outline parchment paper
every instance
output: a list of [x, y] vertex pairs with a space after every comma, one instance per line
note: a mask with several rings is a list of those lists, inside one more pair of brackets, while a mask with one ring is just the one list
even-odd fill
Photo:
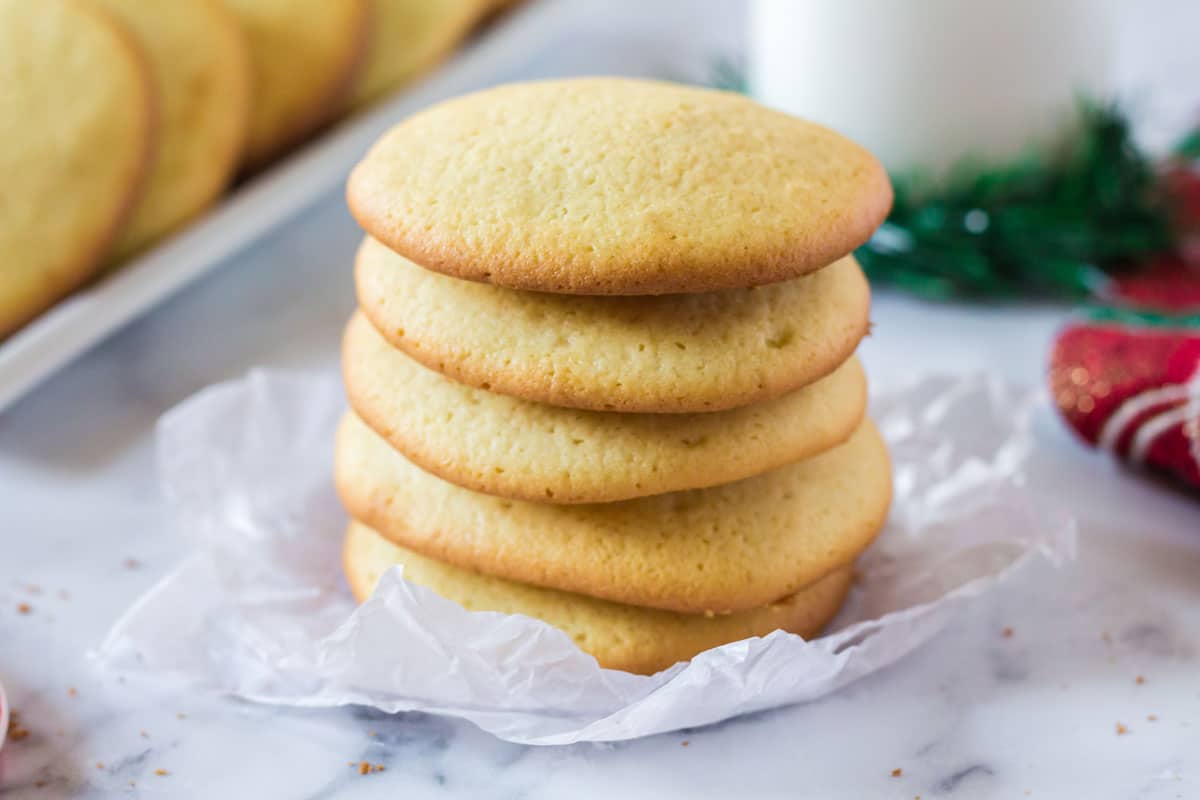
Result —
[[204, 687], [262, 703], [311, 707], [360, 704], [391, 712], [412, 710], [463, 718], [508, 741], [537, 744], [619, 740], [716, 722], [743, 713], [817, 698], [896, 661], [938, 632], [964, 602], [996, 587], [1032, 557], [1060, 559], [1074, 555], [1074, 524], [1036, 474], [1039, 453], [1029, 423], [1040, 398], [985, 378], [930, 378], [903, 389], [877, 394], [871, 410], [890, 446], [895, 466], [896, 497], [887, 529], [860, 561], [861, 577], [847, 606], [826, 634], [810, 641], [782, 632], [721, 646], [651, 677], [602, 669], [557, 629], [527, 617], [471, 612], [403, 579], [400, 567], [386, 575], [369, 601], [356, 609], [340, 571], [340, 546], [346, 520], [331, 485], [333, 431], [346, 402], [336, 376], [258, 371], [243, 379], [208, 388], [165, 415], [158, 429], [161, 481], [182, 533], [194, 539], [197, 553], [138, 601], [116, 624], [96, 654], [104, 669], [174, 673]]

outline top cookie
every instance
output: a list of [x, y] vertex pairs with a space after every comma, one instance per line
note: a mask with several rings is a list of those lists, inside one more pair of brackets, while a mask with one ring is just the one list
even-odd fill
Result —
[[383, 137], [351, 174], [347, 201], [360, 224], [374, 237], [423, 266], [455, 276], [513, 288], [562, 293], [624, 295], [693, 292], [754, 286], [790, 279], [821, 268], [860, 246], [884, 219], [892, 201], [886, 171], [866, 150], [828, 129], [764, 107], [740, 95], [649, 81], [597, 78], [508, 85], [452, 100], [409, 118]]

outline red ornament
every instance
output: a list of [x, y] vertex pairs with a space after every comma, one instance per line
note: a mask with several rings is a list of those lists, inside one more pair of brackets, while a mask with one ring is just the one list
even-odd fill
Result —
[[1164, 256], [1147, 263], [1134, 274], [1115, 279], [1106, 294], [1105, 300], [1123, 307], [1184, 314], [1189, 313], [1200, 313], [1200, 262], [1173, 256]]
[[1088, 443], [1103, 448], [1128, 461], [1174, 474], [1196, 489], [1200, 489], [1200, 331], [1139, 328], [1110, 324], [1077, 324], [1069, 327], [1058, 336], [1051, 358], [1050, 382], [1055, 402], [1069, 425]]
[[[1130, 462], [1175, 475], [1194, 488], [1200, 489], [1200, 270], [1184, 256], [1162, 256], [1134, 274], [1115, 281], [1106, 299], [1112, 306], [1094, 311], [1092, 318], [1072, 324], [1058, 335], [1052, 352], [1049, 379], [1054, 399], [1065, 420], [1085, 441]], [[1200, 209], [1200, 184], [1191, 184], [1190, 198]]]
[[1200, 491], [1200, 172], [1195, 163], [1179, 160], [1164, 165], [1162, 186], [1172, 210], [1173, 251], [1139, 266], [1135, 273], [1115, 278], [1101, 296], [1106, 306], [1059, 332], [1051, 356], [1049, 383], [1056, 405], [1069, 426], [1085, 441], [1127, 461], [1172, 475]]

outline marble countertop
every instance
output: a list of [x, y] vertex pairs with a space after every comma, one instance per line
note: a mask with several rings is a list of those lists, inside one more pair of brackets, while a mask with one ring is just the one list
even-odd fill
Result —
[[[87, 656], [120, 612], [187, 554], [156, 493], [152, 426], [161, 413], [205, 385], [242, 374], [253, 365], [335, 369], [340, 328], [353, 305], [349, 261], [359, 235], [336, 192], [153, 313], [128, 327], [0, 416], [0, 676], [26, 735], [0, 749], [0, 797], [423, 797], [584, 798], [691, 796], [910, 798], [1200, 798], [1200, 503], [1156, 482], [1130, 476], [1056, 431], [1047, 431], [1043, 445], [1062, 456], [1061, 493], [1081, 514], [1079, 560], [1059, 569], [1040, 564], [974, 605], [928, 646], [890, 668], [822, 701], [739, 718], [720, 725], [619, 744], [532, 748], [501, 742], [466, 724], [414, 713], [390, 717], [360, 710], [282, 711], [198, 693], [166, 677], [153, 679], [96, 672]], [[878, 384], [929, 371], [962, 372], [988, 369], [1017, 382], [1040, 383], [1049, 338], [1067, 313], [1054, 307], [986, 309], [936, 305], [880, 292], [863, 360]], [[677, 2], [663, 3], [638, 39], [602, 21], [591, 27], [592, 48], [562, 48], [529, 68], [531, 74], [596, 71], [655, 72], [700, 61], [737, 38], [736, 4], [707, 3], [694, 15]], [[386, 768], [366, 775], [349, 765], [365, 761]]]

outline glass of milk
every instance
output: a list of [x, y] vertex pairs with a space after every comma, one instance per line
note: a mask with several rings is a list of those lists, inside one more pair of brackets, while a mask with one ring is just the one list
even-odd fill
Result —
[[765, 103], [830, 126], [871, 149], [893, 171], [923, 170], [936, 175], [965, 157], [992, 160], [1012, 156], [1029, 145], [1052, 140], [1070, 129], [1079, 95], [1106, 99], [1116, 88], [1120, 0], [755, 0], [750, 15], [748, 76], [752, 93]]

